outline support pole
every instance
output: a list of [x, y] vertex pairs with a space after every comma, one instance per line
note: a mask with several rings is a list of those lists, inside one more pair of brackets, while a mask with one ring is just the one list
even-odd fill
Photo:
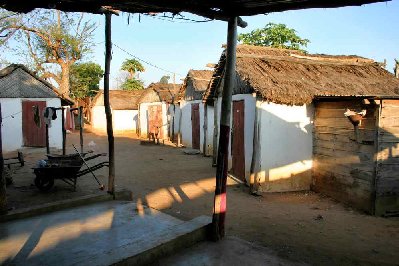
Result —
[[212, 162], [212, 166], [215, 167], [217, 166], [218, 146], [217, 138], [218, 134], [218, 110], [217, 101], [217, 97], [215, 97], [214, 100], [214, 122], [213, 141], [213, 147]]
[[62, 114], [61, 118], [62, 116], [62, 154], [65, 155], [66, 153], [66, 135], [65, 122], [65, 118], [64, 116], [65, 112], [64, 107], [61, 107]]
[[251, 162], [250, 171], [250, 194], [256, 195], [259, 193], [258, 190], [259, 187], [258, 176], [260, 161], [259, 163], [260, 156], [261, 144], [259, 140], [260, 138], [260, 127], [259, 123], [260, 119], [259, 111], [261, 102], [256, 98], [255, 114], [254, 123], [253, 149], [253, 153]]
[[45, 126], [46, 132], [46, 153], [49, 154], [50, 154], [49, 139], [49, 130], [47, 122]]
[[6, 186], [6, 182], [4, 174], [3, 176], [4, 162], [2, 150], [2, 136], [1, 132], [2, 124], [1, 105], [0, 106], [0, 214], [5, 214], [7, 211], [7, 205]]
[[207, 151], [207, 134], [208, 128], [207, 124], [208, 120], [208, 111], [207, 104], [204, 104], [204, 116], [203, 133], [203, 154], [205, 157], [208, 156]]
[[83, 153], [83, 108], [81, 105], [79, 108], [79, 120], [80, 136], [80, 152]]
[[112, 44], [111, 41], [111, 19], [112, 13], [105, 13], [105, 62], [104, 85], [104, 102], [105, 110], [107, 125], [107, 131], [109, 151], [109, 165], [108, 188], [108, 193], [114, 195], [115, 185], [114, 187], [115, 171], [114, 143], [113, 129], [112, 124], [112, 115], [109, 100], [109, 80], [111, 57]]
[[219, 145], [217, 162], [216, 179], [216, 185], [214, 201], [213, 220], [212, 219], [213, 237], [214, 240], [219, 240], [225, 236], [225, 222], [227, 199], [226, 190], [228, 163], [228, 152], [230, 132], [231, 109], [232, 95], [233, 89], [235, 85], [236, 46], [237, 40], [237, 17], [229, 18], [228, 26], [226, 60], [226, 64], [221, 106], [220, 129]]

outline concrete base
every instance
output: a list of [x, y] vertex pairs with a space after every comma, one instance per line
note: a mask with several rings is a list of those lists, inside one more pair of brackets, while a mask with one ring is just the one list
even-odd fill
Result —
[[129, 265], [144, 265], [155, 261], [178, 250], [205, 239], [210, 221], [209, 217], [202, 216], [187, 222], [182, 221], [153, 209], [135, 203], [122, 201], [110, 201], [82, 207], [60, 211], [35, 217], [0, 224], [0, 264], [23, 265], [104, 265], [118, 264]]
[[160, 260], [155, 264], [165, 266], [197, 266], [204, 265], [211, 266], [215, 265], [220, 266], [226, 265], [227, 266], [236, 265], [240, 266], [247, 265], [268, 265], [272, 266], [299, 265], [306, 265], [308, 264], [294, 262], [278, 257], [276, 253], [273, 251], [264, 247], [233, 237], [228, 237], [218, 242], [203, 242], [169, 257]]

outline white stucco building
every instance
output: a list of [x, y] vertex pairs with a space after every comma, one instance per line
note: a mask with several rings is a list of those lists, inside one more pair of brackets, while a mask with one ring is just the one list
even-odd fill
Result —
[[[1, 126], [2, 142], [2, 147], [5, 152], [15, 151], [25, 146], [32, 147], [45, 147], [46, 136], [45, 135], [45, 126], [43, 116], [45, 107], [61, 107], [62, 102], [65, 104], [71, 104], [70, 100], [61, 99], [50, 84], [39, 78], [22, 65], [10, 65], [0, 71], [0, 97], [2, 124]], [[49, 146], [52, 148], [62, 149], [62, 136], [61, 109], [56, 112], [58, 118], [52, 121], [49, 131]], [[38, 112], [36, 113], [37, 117], [40, 121], [36, 125], [34, 115], [37, 107]]]
[[[137, 131], [138, 129], [139, 118], [138, 113], [138, 100], [143, 91], [135, 91], [110, 90], [109, 100], [112, 114], [113, 124], [113, 130], [117, 131]], [[94, 98], [92, 102], [91, 115], [92, 119], [91, 124], [94, 131], [106, 132], [107, 127], [106, 124], [106, 120], [104, 104], [104, 94], [101, 90]]]

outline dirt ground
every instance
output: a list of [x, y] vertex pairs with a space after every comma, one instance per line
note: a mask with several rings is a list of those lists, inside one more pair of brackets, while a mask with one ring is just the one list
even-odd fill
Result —
[[[304, 262], [316, 265], [399, 265], [399, 218], [382, 218], [369, 216], [345, 206], [329, 198], [313, 192], [281, 193], [265, 194], [257, 197], [249, 195], [247, 187], [228, 180], [228, 198], [227, 235], [236, 236], [272, 249], [282, 257], [299, 262]], [[132, 132], [132, 134], [116, 135], [115, 143], [116, 157], [116, 188], [125, 188], [131, 190], [138, 205], [148, 205], [178, 218], [188, 220], [200, 215], [212, 215], [215, 169], [211, 167], [211, 159], [198, 155], [186, 155], [181, 148], [177, 148], [170, 145], [141, 145]], [[34, 176], [31, 169], [39, 159], [44, 159], [45, 149], [24, 149], [26, 164], [23, 168], [16, 166], [11, 167], [15, 184], [8, 187], [9, 207], [19, 208], [98, 192], [98, 186], [89, 174], [78, 179], [78, 188], [76, 193], [66, 184], [56, 180], [54, 189], [44, 194], [39, 192], [33, 185]], [[85, 145], [91, 141], [96, 143], [95, 152], [107, 152], [107, 136], [85, 133]], [[78, 134], [67, 134], [67, 147], [72, 153], [72, 143], [79, 145]], [[104, 168], [96, 173], [105, 184], [108, 169]], [[101, 157], [89, 162], [91, 164], [105, 159]]]

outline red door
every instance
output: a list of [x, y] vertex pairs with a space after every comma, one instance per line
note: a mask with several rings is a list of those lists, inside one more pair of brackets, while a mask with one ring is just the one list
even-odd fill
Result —
[[245, 160], [244, 137], [244, 100], [240, 101], [233, 101], [233, 116], [232, 135], [231, 139], [232, 143], [231, 151], [232, 155], [232, 174], [243, 181], [245, 181]]
[[158, 138], [161, 139], [163, 138], [162, 116], [162, 106], [160, 105], [152, 105], [148, 107], [148, 117], [149, 125], [148, 123], [149, 128], [149, 132], [150, 134], [154, 134], [158, 133]]
[[191, 111], [192, 131], [192, 148], [195, 149], [200, 149], [200, 123], [199, 104], [197, 103], [191, 105]]
[[[24, 146], [38, 147], [42, 147], [46, 146], [46, 134], [45, 125], [43, 120], [43, 116], [44, 110], [46, 106], [46, 101], [22, 101], [22, 126], [23, 134]], [[38, 113], [39, 117], [36, 117], [36, 121], [40, 121], [38, 126], [35, 122], [35, 111], [37, 107], [39, 111]]]

